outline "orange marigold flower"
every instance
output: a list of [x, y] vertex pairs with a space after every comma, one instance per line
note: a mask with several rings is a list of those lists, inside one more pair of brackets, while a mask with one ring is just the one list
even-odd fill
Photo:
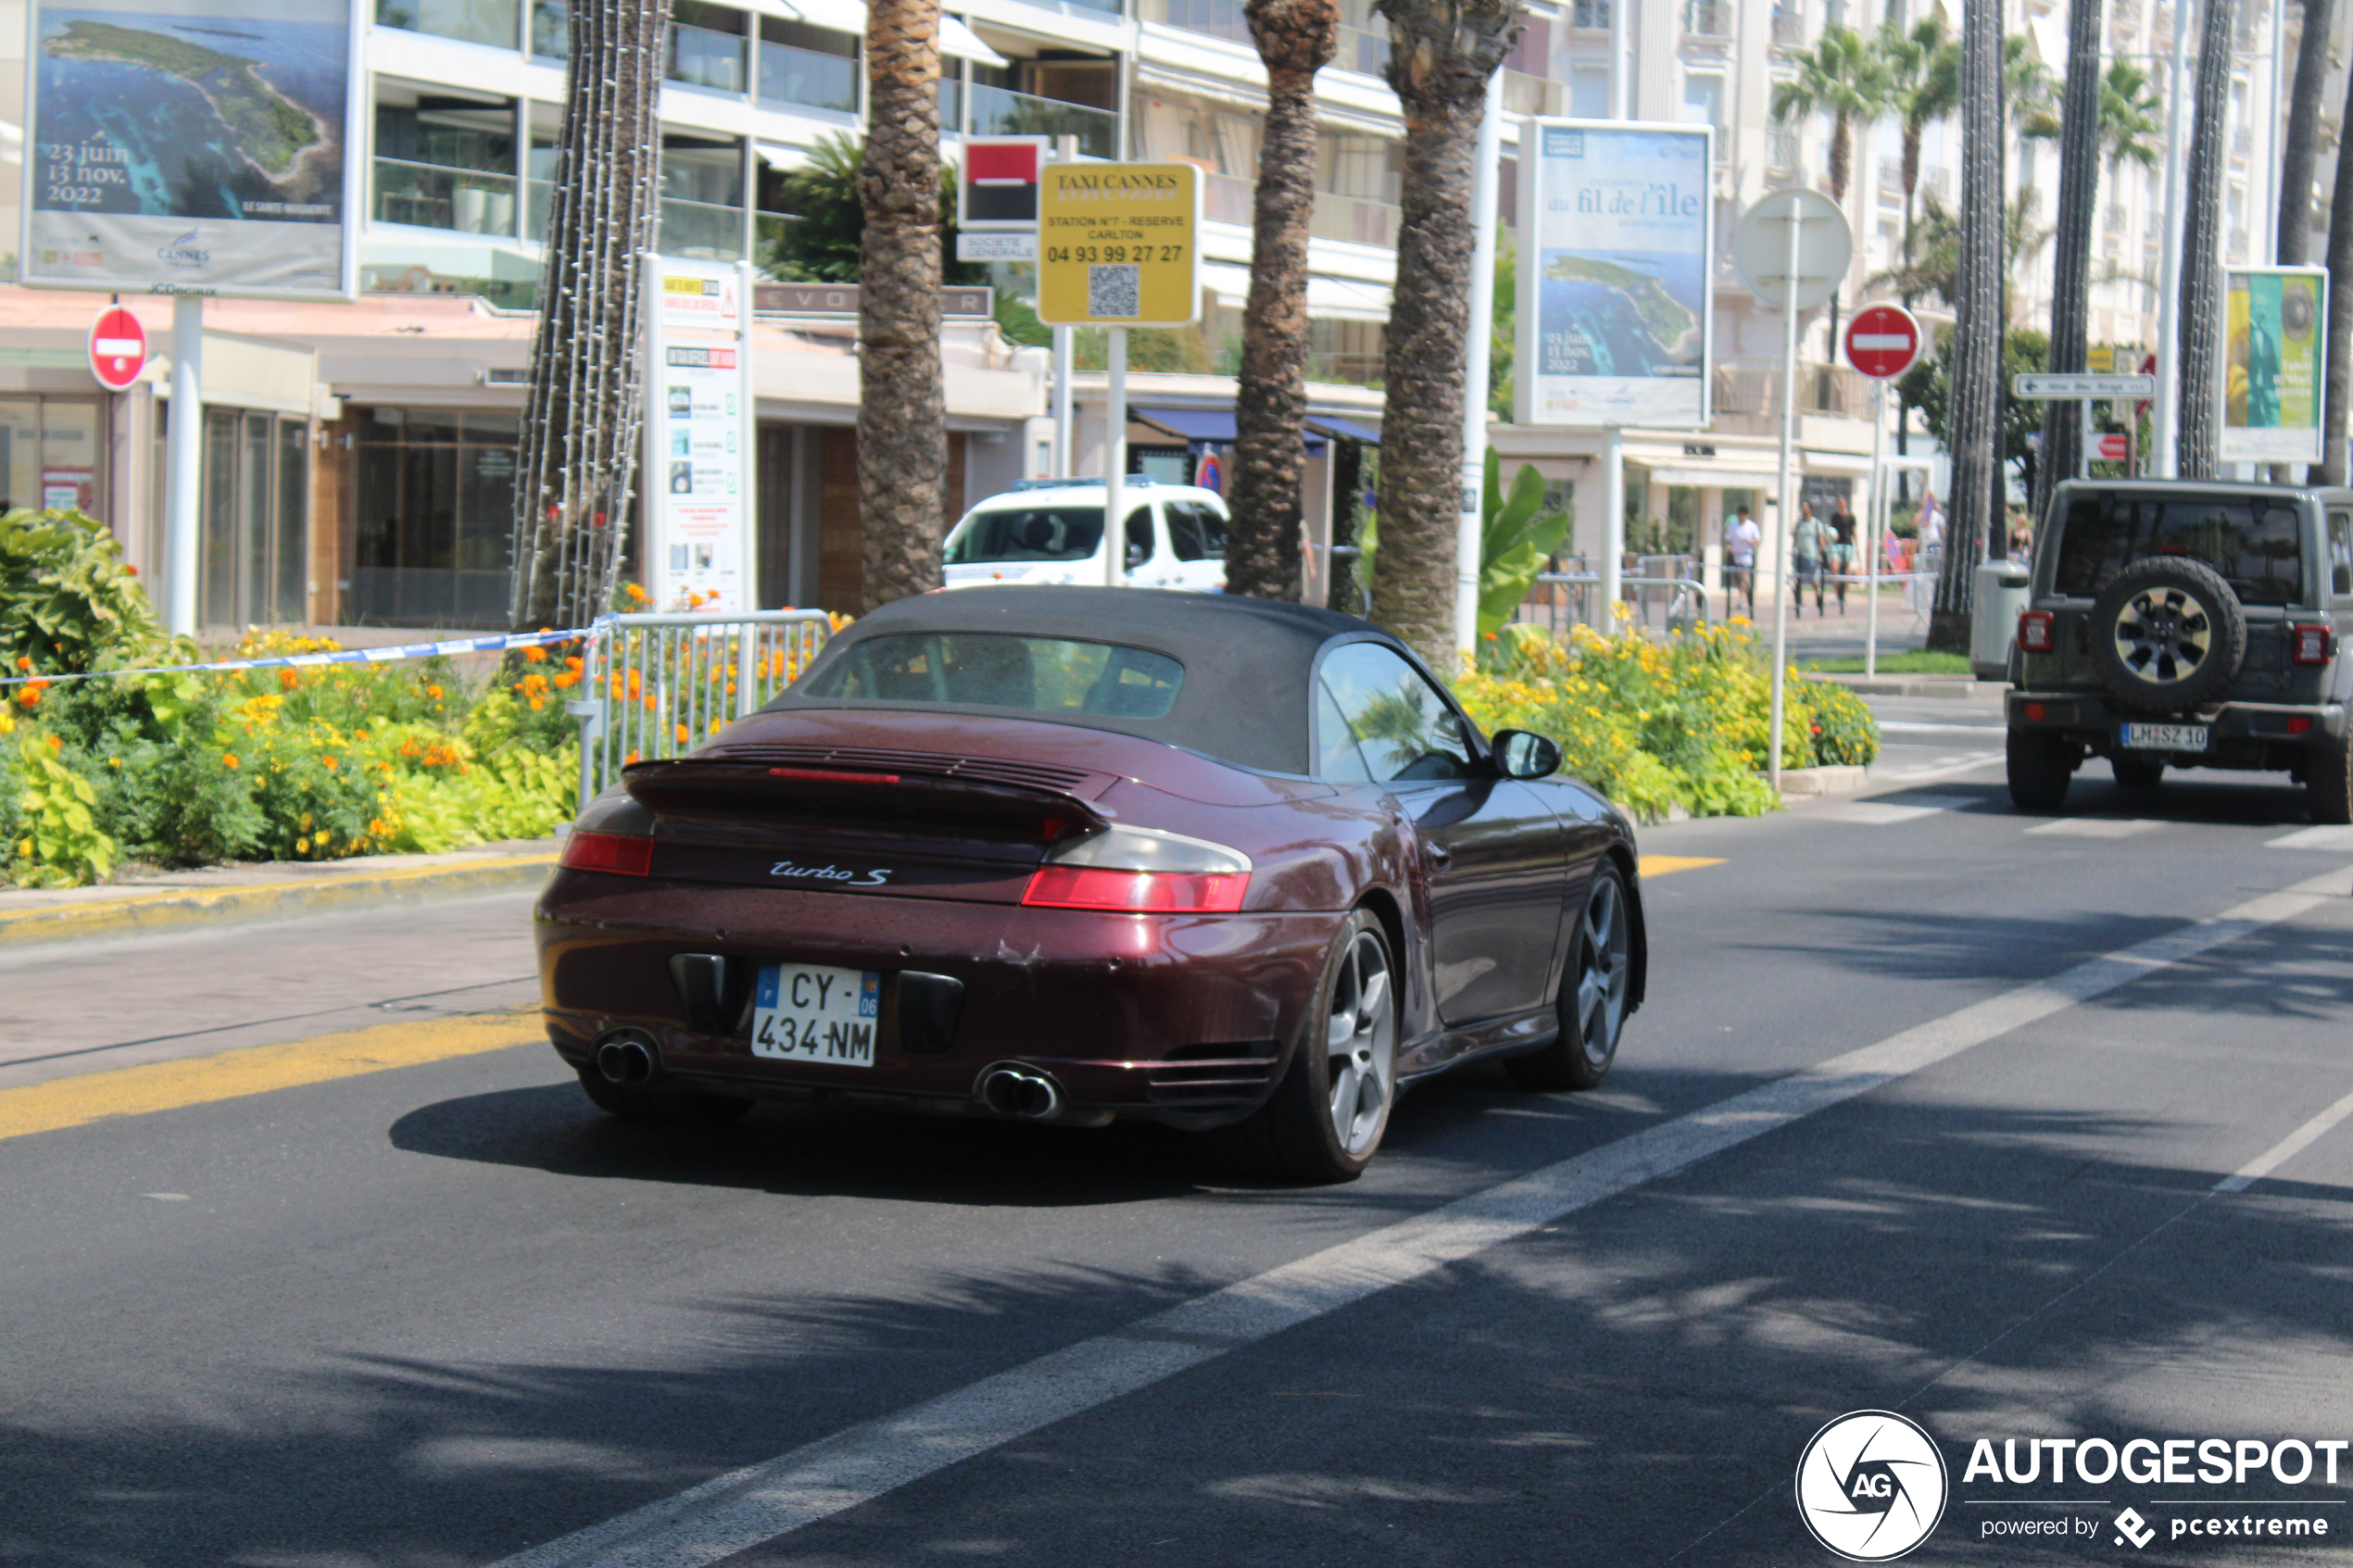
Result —
[[222, 760], [224, 766], [233, 770], [237, 769], [240, 765], [239, 759], [234, 753], [224, 753]]
[[678, 744], [682, 745], [690, 744], [691, 735], [687, 726], [684, 724], [677, 724], [675, 728], [675, 739]]
[[633, 749], [626, 754], [624, 760], [624, 765], [633, 765], [641, 760], [640, 753]]
[[543, 646], [526, 646], [522, 651], [522, 657], [526, 662], [535, 663], [544, 661], [547, 656]]
[[545, 699], [534, 695], [529, 700], [529, 707], [535, 711], [542, 710], [545, 706]]
[[56, 735], [46, 736], [47, 745], [53, 752], [58, 752], [62, 750], [63, 742], [61, 738]]
[[444, 696], [444, 690], [439, 684], [428, 684], [425, 689], [427, 696], [435, 701], [440, 701]]
[[585, 662], [582, 658], [576, 656], [569, 657], [565, 659], [566, 666], [574, 672], [582, 671], [585, 668]]
[[43, 684], [35, 682], [27, 685], [19, 693], [17, 700], [28, 709], [39, 706], [44, 689]]
[[325, 756], [321, 759], [322, 766], [331, 770], [334, 770], [340, 766], [337, 759], [332, 756]]
[[33, 667], [28, 656], [19, 655], [16, 661], [16, 667], [21, 672], [30, 672]]
[[279, 678], [283, 688], [292, 690], [298, 683], [298, 673], [291, 668], [282, 668], [279, 672]]
[[567, 688], [577, 683], [581, 676], [575, 671], [557, 675], [550, 684], [557, 688]]

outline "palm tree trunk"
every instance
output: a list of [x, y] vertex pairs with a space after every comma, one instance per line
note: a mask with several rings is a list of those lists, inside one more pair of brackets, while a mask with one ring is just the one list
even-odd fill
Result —
[[862, 538], [862, 602], [868, 608], [941, 585], [947, 456], [940, 312], [941, 249], [939, 235], [938, 0], [871, 0], [868, 34], [869, 121], [860, 188], [865, 219], [861, 257], [860, 357], [862, 393], [858, 422], [858, 479]]
[[[2101, 0], [2072, 0], [2070, 11], [2070, 39], [2059, 144], [2059, 175], [2048, 369], [2057, 373], [2080, 373], [2087, 369], [2089, 271], [2093, 217], [2098, 184]], [[2041, 445], [2032, 501], [2032, 516], [2043, 519], [2055, 483], [2076, 473], [2082, 462], [2081, 406], [2054, 400], [2044, 405]]]
[[1237, 397], [1237, 439], [1232, 493], [1232, 522], [1226, 557], [1227, 592], [1295, 601], [1301, 595], [1302, 484], [1309, 327], [1305, 306], [1309, 234], [1317, 153], [1313, 93], [1314, 76], [1336, 51], [1339, 22], [1338, 0], [1248, 0], [1247, 20], [1270, 80], [1254, 203], [1254, 244]]
[[[2309, 470], [2310, 483], [2335, 485], [2347, 483], [2348, 416], [2353, 416], [2353, 156], [2340, 138], [2334, 175], [2325, 260], [2329, 273], [2322, 461]], [[2348, 78], [2346, 111], [2353, 114], [2353, 78]]]
[[2217, 362], [2222, 302], [2219, 240], [2222, 210], [2221, 183], [2235, 0], [2205, 0], [2195, 92], [2195, 111], [2188, 157], [2180, 282], [2178, 473], [2183, 479], [2211, 479], [2219, 464]]
[[1405, 153], [1396, 278], [1386, 349], [1379, 545], [1374, 581], [1374, 617], [1442, 671], [1453, 669], [1455, 534], [1462, 497], [1462, 431], [1473, 234], [1469, 210], [1474, 147], [1488, 81], [1512, 45], [1518, 0], [1376, 0], [1390, 25], [1393, 50], [1386, 75], [1403, 109]]
[[560, 132], [549, 240], [519, 458], [511, 542], [514, 574], [510, 617], [513, 631], [584, 626], [608, 604], [620, 569], [642, 429], [640, 256], [654, 248], [659, 145], [658, 105], [671, 6], [668, 0], [604, 0], [573, 11], [564, 119]]
[[[2320, 112], [2328, 63], [2333, 0], [2306, 0], [2302, 7], [2299, 44], [2284, 139], [2281, 197], [2275, 241], [2275, 258], [2281, 265], [2302, 265], [2309, 259], [2311, 221], [2311, 192], [2317, 175]], [[2289, 465], [2272, 465], [2271, 479], [2281, 483], [2290, 482]]]
[[1999, 0], [1964, 0], [1961, 46], [1962, 184], [1952, 381], [1947, 429], [1951, 436], [1952, 481], [1947, 534], [1927, 646], [1937, 651], [1967, 652], [1969, 641], [1975, 569], [1985, 558], [1986, 540], [2001, 500], [1999, 435], [2005, 207], [2002, 190], [2002, 41]]

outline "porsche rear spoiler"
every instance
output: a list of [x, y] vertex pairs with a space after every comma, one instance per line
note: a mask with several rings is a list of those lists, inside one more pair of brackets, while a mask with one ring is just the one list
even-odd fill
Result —
[[978, 829], [1036, 842], [1051, 842], [1075, 831], [1090, 831], [1107, 824], [1087, 801], [1111, 781], [1082, 773], [1058, 788], [1059, 780], [1013, 783], [915, 768], [907, 765], [698, 757], [631, 764], [622, 777], [627, 794], [662, 818], [714, 824], [732, 822], [770, 825], [846, 823], [963, 832]]

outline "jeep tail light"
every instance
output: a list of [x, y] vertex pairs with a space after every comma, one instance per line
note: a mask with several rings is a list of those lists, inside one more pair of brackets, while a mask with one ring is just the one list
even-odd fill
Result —
[[2296, 665], [2315, 666], [2327, 664], [2334, 654], [2334, 630], [2326, 624], [2298, 623], [2291, 626], [2291, 661]]
[[2030, 610], [2020, 614], [2018, 625], [2017, 643], [2020, 651], [2032, 653], [2047, 653], [2052, 651], [2055, 617], [2052, 611]]
[[2296, 715], [2288, 718], [2286, 721], [2286, 733], [2293, 736], [2299, 736], [2309, 733], [2314, 722], [2309, 715]]
[[2029, 703], [2024, 705], [2022, 710], [2026, 719], [2032, 722], [2041, 723], [2047, 719], [2048, 711], [2046, 705], [2040, 703]]
[[1138, 913], [1231, 912], [1240, 909], [1251, 878], [1252, 863], [1247, 856], [1227, 847], [1163, 831], [1121, 826], [1109, 828], [1053, 847], [1035, 873], [1022, 901], [1028, 906]]
[[653, 845], [652, 837], [580, 831], [574, 831], [566, 837], [560, 859], [560, 866], [571, 869], [638, 876], [649, 876]]

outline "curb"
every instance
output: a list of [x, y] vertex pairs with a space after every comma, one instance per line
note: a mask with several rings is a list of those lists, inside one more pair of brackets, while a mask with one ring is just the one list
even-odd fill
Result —
[[1872, 677], [1849, 673], [1807, 671], [1806, 678], [1840, 684], [1858, 696], [1913, 697], [1960, 697], [2001, 694], [2009, 690], [2008, 682], [1987, 682], [1961, 676]]
[[278, 882], [164, 890], [70, 901], [0, 912], [0, 947], [68, 940], [90, 940], [203, 926], [288, 920], [327, 910], [386, 904], [413, 903], [537, 887], [556, 860], [554, 853], [472, 858], [453, 864], [403, 867]]
[[1870, 785], [1869, 767], [1862, 765], [1832, 765], [1804, 769], [1785, 769], [1781, 774], [1781, 792], [1784, 797], [1815, 797], [1859, 793]]

